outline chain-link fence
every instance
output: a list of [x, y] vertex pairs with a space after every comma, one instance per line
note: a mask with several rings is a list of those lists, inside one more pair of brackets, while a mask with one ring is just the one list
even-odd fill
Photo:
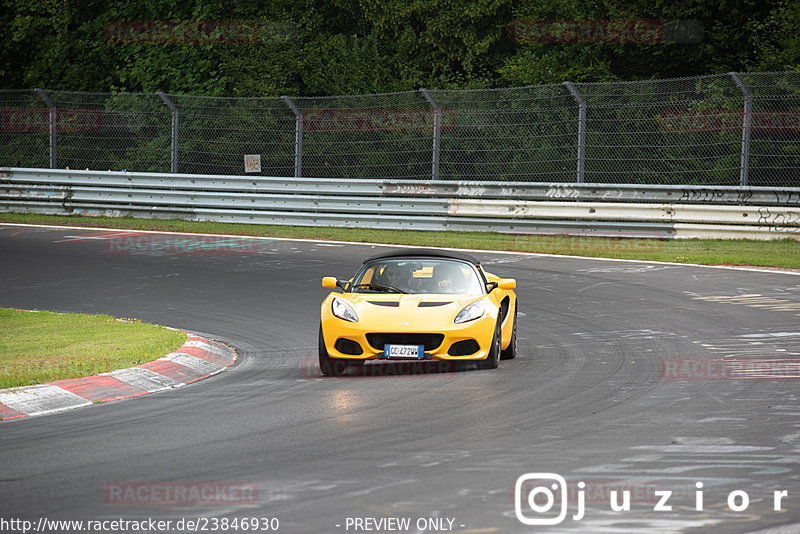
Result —
[[800, 72], [733, 74], [621, 83], [571, 83], [492, 90], [423, 90], [388, 94], [294, 98], [219, 98], [155, 94], [108, 94], [37, 90], [0, 91], [0, 166], [222, 174], [245, 174], [245, 156], [251, 156], [248, 171], [263, 175], [332, 178], [422, 179], [709, 185], [800, 186]]

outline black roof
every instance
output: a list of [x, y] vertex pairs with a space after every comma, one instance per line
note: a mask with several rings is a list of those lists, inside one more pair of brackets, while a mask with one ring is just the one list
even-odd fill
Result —
[[464, 253], [439, 249], [415, 248], [407, 248], [386, 252], [369, 258], [364, 261], [365, 264], [374, 260], [403, 257], [415, 258], [426, 257], [433, 257], [453, 259], [464, 261], [476, 265], [480, 264], [479, 260], [470, 255]]

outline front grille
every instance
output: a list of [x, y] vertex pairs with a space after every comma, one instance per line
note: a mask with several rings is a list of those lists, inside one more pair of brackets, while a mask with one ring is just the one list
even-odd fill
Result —
[[408, 333], [369, 333], [365, 335], [370, 345], [377, 350], [383, 350], [385, 345], [389, 344], [406, 345], [424, 345], [424, 351], [432, 351], [438, 348], [444, 340], [444, 334]]

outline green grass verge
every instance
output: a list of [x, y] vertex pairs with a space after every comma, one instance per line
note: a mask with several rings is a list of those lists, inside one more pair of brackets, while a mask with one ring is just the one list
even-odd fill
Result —
[[63, 314], [43, 311], [33, 312], [0, 308], [0, 389], [5, 388], [38, 384], [57, 380], [87, 376], [133, 366], [157, 359], [179, 348], [186, 340], [187, 334], [161, 326], [149, 324], [133, 319], [122, 321], [106, 315]]
[[111, 218], [72, 216], [50, 216], [31, 214], [6, 214], [0, 214], [0, 222], [102, 227], [142, 230], [155, 230], [270, 237], [297, 238], [443, 247], [514, 251], [687, 263], [709, 265], [723, 264], [791, 268], [800, 268], [800, 242], [790, 239], [765, 241], [757, 240], [671, 240], [529, 235], [482, 232], [448, 232], [410, 231], [259, 225], [125, 218]]

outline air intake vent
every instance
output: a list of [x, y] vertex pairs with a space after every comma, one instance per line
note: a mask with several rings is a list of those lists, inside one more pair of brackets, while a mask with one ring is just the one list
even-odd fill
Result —
[[449, 348], [448, 353], [451, 356], [467, 356], [476, 353], [480, 348], [478, 344], [475, 340], [466, 340], [455, 343]]
[[399, 307], [399, 302], [397, 301], [366, 301], [371, 304], [379, 306], [390, 307]]
[[360, 345], [356, 342], [352, 340], [344, 338], [339, 338], [334, 345], [335, 349], [343, 354], [352, 355], [361, 355], [363, 351]]

